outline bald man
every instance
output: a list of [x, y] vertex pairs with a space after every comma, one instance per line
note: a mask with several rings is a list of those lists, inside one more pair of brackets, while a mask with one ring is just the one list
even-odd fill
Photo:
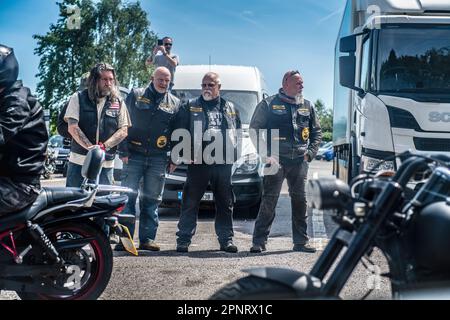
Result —
[[[208, 186], [211, 185], [216, 207], [215, 230], [221, 251], [235, 253], [239, 250], [233, 243], [233, 194], [231, 181], [233, 161], [238, 158], [239, 150], [239, 131], [241, 124], [239, 114], [233, 103], [224, 99], [220, 95], [221, 84], [219, 74], [211, 72], [204, 75], [201, 85], [202, 93], [198, 98], [191, 100], [182, 107], [179, 118], [183, 119], [181, 126], [189, 131], [193, 139], [194, 152], [192, 152], [187, 171], [187, 179], [183, 189], [181, 213], [177, 233], [177, 252], [187, 252], [197, 226], [197, 219], [200, 202]], [[196, 127], [200, 129], [204, 143], [196, 144]], [[210, 148], [213, 144], [217, 146], [213, 152]]]
[[[120, 156], [124, 164], [122, 185], [133, 189], [134, 193], [129, 196], [129, 201], [123, 213], [136, 215], [136, 201], [138, 193], [140, 180], [143, 179], [143, 191], [140, 198], [141, 204], [139, 231], [140, 250], [160, 251], [160, 247], [155, 241], [159, 221], [158, 214], [158, 207], [161, 202], [165, 181], [165, 174], [169, 167], [170, 149], [170, 140], [174, 125], [175, 117], [179, 109], [180, 100], [169, 92], [169, 86], [171, 82], [171, 72], [165, 67], [159, 67], [154, 72], [147, 88], [135, 88], [127, 97], [126, 102], [133, 125], [128, 132], [128, 137], [120, 147]], [[134, 235], [135, 223], [127, 225], [132, 236]], [[118, 244], [115, 249], [120, 252], [124, 250], [122, 245]]]
[[[256, 130], [268, 130], [268, 142], [276, 139], [279, 140], [279, 152], [275, 154], [270, 154], [266, 159], [267, 164], [278, 165], [279, 169], [275, 174], [264, 176], [263, 185], [263, 193], [259, 212], [255, 222], [253, 237], [253, 245], [249, 251], [253, 253], [259, 253], [266, 250], [266, 244], [275, 215], [276, 206], [283, 182], [286, 178], [289, 188], [289, 194], [291, 198], [293, 250], [301, 252], [315, 252], [315, 248], [308, 244], [306, 208], [305, 183], [307, 178], [308, 164], [316, 155], [322, 136], [320, 124], [313, 105], [310, 101], [303, 98], [303, 79], [298, 70], [285, 72], [282, 81], [282, 86], [278, 94], [265, 99], [259, 103], [255, 110], [249, 128]], [[272, 137], [273, 130], [279, 130], [279, 137]]]

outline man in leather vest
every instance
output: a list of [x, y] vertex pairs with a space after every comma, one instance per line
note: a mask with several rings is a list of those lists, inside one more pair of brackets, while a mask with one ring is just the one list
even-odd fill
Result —
[[64, 118], [68, 123], [68, 129], [72, 139], [67, 175], [66, 187], [80, 187], [83, 179], [81, 173], [81, 169], [88, 150], [98, 144], [105, 152], [105, 158], [99, 180], [100, 184], [113, 184], [113, 175], [114, 159], [116, 154], [117, 146], [128, 135], [128, 128], [131, 124], [126, 106], [120, 96], [116, 79], [115, 71], [110, 65], [103, 63], [98, 63], [90, 72], [87, 82], [87, 88], [72, 95], [69, 102]]
[[40, 191], [40, 176], [43, 170], [48, 137], [44, 119], [43, 109], [35, 97], [31, 95], [30, 90], [22, 85], [22, 81], [17, 81], [19, 67], [12, 48], [0, 44], [0, 216], [23, 209], [35, 201]]
[[[177, 252], [188, 252], [192, 237], [195, 233], [200, 202], [210, 182], [216, 206], [215, 230], [220, 246], [220, 250], [233, 253], [239, 251], [233, 243], [233, 205], [234, 199], [231, 181], [232, 165], [238, 155], [239, 142], [238, 133], [241, 126], [239, 115], [233, 104], [220, 97], [220, 79], [218, 74], [211, 72], [202, 77], [202, 95], [198, 98], [190, 101], [183, 106], [179, 116], [180, 122], [180, 128], [188, 129], [194, 140], [193, 147], [193, 155], [188, 166], [186, 182], [183, 189], [181, 214], [178, 225], [177, 240]], [[198, 131], [202, 136], [200, 140], [212, 141], [211, 144], [216, 142], [217, 137], [221, 137], [223, 150], [223, 157], [219, 157], [215, 154], [210, 157], [205, 153], [208, 143], [195, 143], [196, 139], [195, 135]], [[231, 149], [231, 161], [225, 161], [225, 157], [229, 160], [228, 150]], [[231, 141], [228, 145], [232, 148], [227, 147], [227, 138]], [[220, 152], [221, 150], [214, 150], [214, 153]], [[197, 126], [200, 130], [195, 130]], [[205, 140], [205, 136], [210, 137]]]
[[[267, 140], [261, 142], [268, 145], [267, 150], [271, 150], [270, 143], [275, 138], [279, 143], [279, 154], [268, 154], [266, 161], [268, 165], [277, 167], [276, 173], [264, 176], [262, 201], [258, 215], [256, 219], [253, 235], [253, 245], [250, 250], [253, 254], [266, 250], [266, 243], [275, 214], [275, 209], [284, 179], [287, 179], [292, 210], [292, 228], [294, 251], [315, 252], [315, 249], [308, 244], [307, 229], [305, 183], [307, 178], [308, 165], [315, 157], [322, 137], [321, 128], [312, 103], [302, 97], [303, 79], [298, 71], [289, 71], [283, 76], [282, 87], [278, 94], [263, 100], [256, 108], [249, 127], [257, 131], [261, 129], [267, 130]], [[279, 129], [279, 137], [271, 137], [275, 129]]]
[[[143, 191], [140, 198], [139, 249], [144, 250], [159, 251], [160, 247], [155, 241], [159, 221], [158, 214], [158, 207], [162, 200], [162, 195], [165, 183], [165, 174], [168, 167], [173, 170], [174, 166], [170, 164], [170, 140], [176, 115], [179, 109], [180, 101], [168, 91], [171, 79], [170, 71], [164, 67], [158, 67], [153, 73], [151, 82], [147, 88], [134, 88], [125, 101], [128, 107], [133, 125], [126, 140], [120, 146], [120, 155], [124, 165], [122, 185], [132, 189], [136, 192], [129, 195], [129, 201], [123, 213], [136, 215], [136, 203], [140, 180], [143, 179]], [[135, 223], [127, 225], [132, 236], [134, 235]], [[120, 243], [114, 250], [123, 251], [123, 247]]]

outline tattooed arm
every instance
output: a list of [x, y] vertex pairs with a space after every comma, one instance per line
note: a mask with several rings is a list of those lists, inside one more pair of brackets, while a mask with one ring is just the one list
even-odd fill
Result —
[[118, 130], [105, 142], [104, 143], [105, 148], [109, 149], [112, 148], [116, 146], [126, 138], [128, 134], [128, 128], [126, 125]]
[[88, 150], [89, 148], [93, 146], [93, 145], [79, 127], [78, 125], [78, 121], [74, 119], [70, 118], [68, 120], [68, 130], [72, 137], [79, 145]]

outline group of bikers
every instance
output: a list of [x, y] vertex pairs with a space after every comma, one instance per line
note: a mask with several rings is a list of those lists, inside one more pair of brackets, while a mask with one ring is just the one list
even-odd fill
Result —
[[[176, 251], [187, 253], [196, 230], [200, 201], [209, 185], [214, 195], [216, 209], [215, 230], [221, 251], [234, 253], [239, 250], [233, 242], [233, 217], [232, 162], [220, 160], [218, 155], [230, 153], [234, 162], [239, 155], [241, 122], [238, 111], [232, 102], [220, 97], [221, 83], [219, 74], [212, 72], [205, 73], [201, 83], [201, 95], [196, 99], [181, 101], [171, 92], [178, 56], [171, 54], [172, 38], [166, 37], [146, 62], [156, 66], [147, 87], [132, 89], [125, 99], [120, 94], [114, 67], [105, 63], [98, 63], [90, 71], [85, 88], [72, 95], [64, 115], [72, 141], [67, 176], [67, 187], [78, 187], [82, 184], [81, 168], [88, 151], [98, 144], [106, 153], [99, 183], [113, 184], [113, 161], [117, 153], [123, 162], [122, 185], [133, 189], [124, 213], [136, 216], [136, 202], [140, 192], [139, 249], [157, 251], [161, 249], [155, 240], [159, 223], [158, 208], [162, 200], [166, 172], [173, 172], [180, 163], [187, 164], [187, 178], [182, 192], [181, 213], [178, 224]], [[302, 97], [303, 79], [298, 71], [288, 71], [283, 76], [282, 87], [277, 94], [263, 100], [257, 105], [250, 123], [250, 129], [268, 132], [262, 142], [270, 143], [273, 139], [270, 132], [277, 131], [278, 153], [264, 155], [262, 159], [266, 165], [276, 167], [274, 174], [264, 176], [262, 200], [256, 220], [250, 252], [257, 253], [264, 251], [275, 215], [275, 209], [284, 179], [287, 179], [292, 207], [293, 251], [314, 252], [314, 248], [308, 244], [305, 187], [309, 162], [314, 158], [321, 140], [321, 129], [313, 104]], [[42, 107], [17, 78], [18, 66], [12, 49], [0, 44], [0, 202], [3, 214], [21, 210], [35, 201], [40, 189], [39, 176], [45, 156], [47, 137]], [[183, 130], [189, 134], [190, 150], [179, 156], [172, 153], [174, 145], [172, 134], [177, 130]], [[217, 150], [207, 159], [203, 158], [219, 138], [224, 150]], [[135, 234], [135, 223], [128, 223], [131, 236]], [[121, 244], [117, 244], [115, 250], [125, 250]], [[199, 134], [210, 139], [194, 139]], [[253, 141], [258, 148], [261, 141]]]

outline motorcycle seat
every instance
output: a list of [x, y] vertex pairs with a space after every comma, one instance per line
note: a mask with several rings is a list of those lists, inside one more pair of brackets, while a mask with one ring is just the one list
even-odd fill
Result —
[[36, 200], [30, 205], [20, 211], [7, 214], [1, 217], [0, 218], [0, 230], [5, 230], [10, 229], [22, 223], [24, 223], [28, 220], [32, 218], [40, 212], [40, 211], [48, 206], [47, 199], [47, 194], [43, 189]]
[[0, 217], [0, 230], [6, 230], [12, 228], [17, 225], [25, 222], [31, 219], [44, 209], [51, 206], [60, 204], [75, 200], [81, 199], [87, 196], [87, 193], [83, 190], [79, 188], [67, 188], [61, 187], [59, 188], [42, 188], [40, 193], [34, 203], [20, 211], [14, 212]]

